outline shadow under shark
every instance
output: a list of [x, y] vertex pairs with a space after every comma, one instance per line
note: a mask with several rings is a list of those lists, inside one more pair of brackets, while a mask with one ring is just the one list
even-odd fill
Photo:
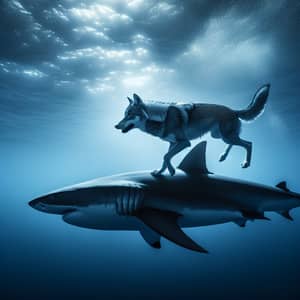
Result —
[[288, 210], [300, 206], [300, 195], [289, 191], [285, 182], [281, 182], [275, 188], [255, 183], [214, 175], [207, 170], [205, 157], [206, 147], [206, 142], [201, 142], [190, 151], [180, 164], [175, 176], [170, 175], [155, 177], [151, 175], [149, 171], [135, 172], [100, 178], [61, 189], [28, 202], [30, 206], [42, 212], [62, 215], [65, 222], [74, 225], [87, 228], [106, 230], [134, 230], [139, 231], [146, 242], [154, 248], [161, 248], [160, 240], [162, 236], [178, 245], [191, 250], [206, 253], [208, 252], [184, 233], [180, 228], [185, 227], [194, 227], [233, 222], [243, 228], [248, 220], [262, 219], [269, 220], [263, 213], [269, 211], [276, 212], [288, 219], [292, 220]]

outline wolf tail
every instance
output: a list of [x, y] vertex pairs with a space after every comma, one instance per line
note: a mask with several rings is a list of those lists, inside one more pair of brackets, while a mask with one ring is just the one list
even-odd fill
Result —
[[263, 113], [265, 106], [269, 93], [270, 88], [270, 84], [265, 84], [257, 90], [251, 102], [247, 108], [243, 110], [239, 110], [238, 109], [237, 114], [239, 118], [245, 121], [251, 121], [257, 118], [257, 117]]

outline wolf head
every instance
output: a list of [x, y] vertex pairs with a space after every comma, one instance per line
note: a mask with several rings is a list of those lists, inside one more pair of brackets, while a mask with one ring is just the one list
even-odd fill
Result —
[[146, 106], [143, 102], [141, 98], [136, 94], [133, 94], [133, 101], [131, 98], [127, 97], [128, 101], [129, 99], [129, 104], [125, 112], [124, 117], [115, 127], [116, 129], [120, 129], [124, 134], [134, 128], [139, 128], [149, 117], [148, 112], [147, 114]]

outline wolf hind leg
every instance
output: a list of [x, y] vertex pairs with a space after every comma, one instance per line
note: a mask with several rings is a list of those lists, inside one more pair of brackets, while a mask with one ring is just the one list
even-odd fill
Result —
[[219, 128], [220, 130], [221, 136], [224, 142], [228, 144], [227, 148], [226, 149], [222, 155], [221, 154], [220, 161], [221, 161], [225, 160], [227, 156], [233, 145], [239, 146], [243, 147], [246, 151], [246, 156], [245, 160], [242, 164], [242, 167], [245, 168], [249, 167], [251, 162], [252, 150], [252, 143], [248, 141], [244, 140], [239, 137], [241, 127], [241, 123], [239, 119], [237, 118], [233, 118], [233, 119], [225, 121], [219, 124]]
[[227, 145], [227, 146], [222, 154], [220, 155], [219, 160], [221, 162], [225, 161], [225, 160], [227, 157], [233, 145], [231, 144]]
[[240, 146], [241, 146], [245, 148], [247, 152], [246, 153], [246, 158], [244, 162], [242, 164], [242, 168], [246, 168], [250, 166], [252, 154], [252, 142], [244, 140], [239, 138], [238, 142]]
[[246, 151], [246, 157], [244, 161], [241, 165], [243, 167], [241, 168], [246, 168], [250, 166], [252, 154], [252, 142], [241, 139], [239, 136], [231, 136], [233, 137], [229, 137], [223, 138], [224, 141], [229, 144], [243, 147]]

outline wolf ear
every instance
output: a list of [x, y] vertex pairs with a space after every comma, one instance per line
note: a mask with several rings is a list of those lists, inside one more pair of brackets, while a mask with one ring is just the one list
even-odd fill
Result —
[[141, 98], [136, 94], [133, 94], [134, 104], [139, 105], [141, 105], [143, 102]]
[[129, 97], [127, 97], [128, 100], [131, 105], [134, 101]]
[[145, 104], [144, 104], [142, 100], [137, 94], [133, 94], [134, 104], [140, 106], [142, 109], [142, 111], [144, 115], [148, 120], [150, 117]]

